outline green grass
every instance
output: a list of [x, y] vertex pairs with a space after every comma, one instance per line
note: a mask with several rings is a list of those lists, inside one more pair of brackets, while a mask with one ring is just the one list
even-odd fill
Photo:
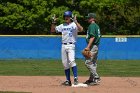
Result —
[[[0, 75], [3, 76], [37, 76], [60, 76], [62, 75], [63, 77], [64, 73], [63, 67], [61, 61], [61, 60], [0, 60]], [[111, 60], [99, 60], [98, 63], [98, 69], [97, 69], [100, 76], [124, 76], [139, 77], [140, 75], [140, 60]], [[77, 59], [79, 60], [76, 60], [78, 67], [78, 72], [79, 76], [85, 76], [89, 75], [89, 71], [87, 69], [84, 64], [84, 60], [83, 60]]]

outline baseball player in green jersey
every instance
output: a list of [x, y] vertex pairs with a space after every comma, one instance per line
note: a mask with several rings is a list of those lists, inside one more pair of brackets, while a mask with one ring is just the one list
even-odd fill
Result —
[[99, 74], [98, 76], [96, 69], [97, 69], [97, 62], [98, 48], [100, 41], [101, 33], [100, 35], [100, 30], [99, 26], [95, 23], [96, 15], [95, 13], [89, 13], [88, 16], [86, 16], [88, 23], [90, 23], [89, 27], [88, 27], [86, 39], [87, 43], [87, 48], [86, 46], [85, 50], [89, 50], [91, 54], [91, 57], [89, 58], [85, 58], [85, 64], [89, 71], [90, 71], [90, 75], [89, 79], [85, 82], [84, 83], [84, 84], [93, 85], [99, 84], [100, 80]]

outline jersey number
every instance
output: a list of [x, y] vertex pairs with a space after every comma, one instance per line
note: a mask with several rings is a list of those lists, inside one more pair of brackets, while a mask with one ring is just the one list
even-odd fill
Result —
[[72, 33], [69, 33], [69, 37], [72, 37]]
[[69, 32], [69, 37], [72, 37], [72, 31]]

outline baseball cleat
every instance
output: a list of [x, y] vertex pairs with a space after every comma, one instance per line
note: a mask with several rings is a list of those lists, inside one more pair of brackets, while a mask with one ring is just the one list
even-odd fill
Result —
[[100, 83], [101, 79], [99, 78], [95, 78], [93, 81], [89, 80], [88, 80], [85, 82], [83, 83], [85, 84], [93, 86], [94, 85], [98, 85]]
[[89, 80], [86, 80], [83, 84], [91, 85], [89, 84], [94, 81]]
[[71, 81], [66, 81], [62, 83], [62, 85], [67, 86], [71, 86], [71, 84], [72, 86]]
[[74, 85], [78, 85], [78, 79], [76, 77], [74, 80]]
[[94, 81], [90, 83], [91, 87], [93, 85], [98, 85], [101, 81], [101, 79], [100, 78], [96, 78], [93, 80]]

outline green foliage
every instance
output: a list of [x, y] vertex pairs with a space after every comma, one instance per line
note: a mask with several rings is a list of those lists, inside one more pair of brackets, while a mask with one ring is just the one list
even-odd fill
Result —
[[18, 0], [14, 2], [10, 2], [11, 1], [9, 0], [9, 2], [2, 2], [4, 3], [0, 4], [0, 11], [2, 12], [0, 16], [0, 23], [2, 30], [9, 31], [13, 31], [9, 33], [18, 34], [40, 34], [44, 33], [44, 30], [47, 26], [47, 21], [45, 19], [49, 14], [50, 16], [50, 11], [49, 11], [53, 6], [53, 2], [55, 2], [55, 0], [24, 0]]
[[0, 3], [0, 34], [49, 34], [51, 23], [51, 17], [55, 14], [58, 18], [58, 24], [62, 23], [63, 21], [63, 15], [64, 11], [69, 10], [73, 11], [74, 14], [78, 14], [78, 20], [84, 28], [84, 30], [86, 30], [88, 25], [84, 18], [89, 12], [95, 12], [97, 15], [97, 23], [100, 25], [102, 34], [110, 34], [115, 35], [119, 34], [124, 35], [131, 35], [135, 34], [139, 35], [140, 33], [140, 0], [135, 1], [131, 0], [1, 0]]

